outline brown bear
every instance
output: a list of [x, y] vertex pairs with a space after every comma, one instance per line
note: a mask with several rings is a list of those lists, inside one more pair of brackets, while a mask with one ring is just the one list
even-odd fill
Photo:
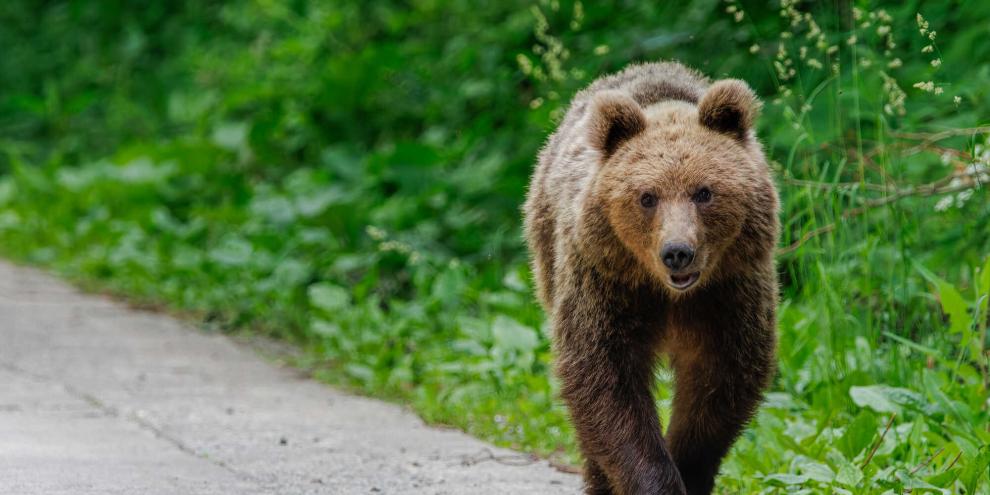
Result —
[[[755, 411], [775, 371], [777, 279], [773, 255], [778, 236], [778, 199], [770, 171], [752, 126], [760, 105], [752, 90], [743, 81], [728, 79], [713, 82], [677, 62], [639, 64], [598, 80], [574, 97], [565, 118], [540, 154], [525, 205], [525, 229], [540, 301], [553, 321], [555, 367], [585, 461], [586, 493], [619, 494], [710, 494], [723, 457]], [[675, 377], [673, 412], [665, 437], [662, 433], [653, 395], [655, 365], [666, 355]]]

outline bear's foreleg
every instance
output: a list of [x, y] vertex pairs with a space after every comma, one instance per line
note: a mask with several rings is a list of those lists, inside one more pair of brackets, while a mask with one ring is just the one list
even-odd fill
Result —
[[[704, 307], [690, 308], [678, 324], [681, 328], [680, 337], [670, 353], [675, 374], [675, 393], [672, 418], [667, 437], [673, 456], [689, 495], [711, 494], [720, 464], [735, 440], [755, 413], [774, 371], [775, 327], [774, 309], [775, 293], [753, 294], [762, 284], [743, 284], [744, 293], [731, 295], [721, 294]], [[706, 319], [700, 319], [698, 315], [706, 315]]]
[[584, 470], [585, 490], [587, 495], [614, 495], [607, 475], [598, 463], [590, 458], [585, 458]]
[[662, 434], [651, 389], [653, 381], [653, 355], [647, 347], [635, 344], [617, 334], [600, 340], [591, 337], [593, 330], [571, 333], [575, 336], [583, 334], [587, 340], [570, 348], [565, 344], [558, 351], [558, 374], [561, 380], [561, 395], [569, 409], [582, 451], [587, 459], [585, 477], [587, 494], [684, 494], [685, 490]]

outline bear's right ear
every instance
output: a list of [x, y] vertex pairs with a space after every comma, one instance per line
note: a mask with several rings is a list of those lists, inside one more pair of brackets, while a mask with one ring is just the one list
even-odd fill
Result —
[[646, 117], [639, 105], [630, 97], [618, 91], [608, 90], [599, 93], [595, 96], [591, 104], [588, 125], [588, 140], [590, 145], [602, 153], [603, 157], [608, 158], [617, 150], [620, 145], [644, 130], [647, 123]]

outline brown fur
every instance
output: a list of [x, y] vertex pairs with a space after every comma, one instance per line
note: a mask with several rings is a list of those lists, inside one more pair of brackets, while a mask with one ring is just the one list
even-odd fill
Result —
[[[710, 493], [723, 456], [754, 413], [774, 372], [777, 279], [772, 254], [778, 237], [777, 196], [764, 155], [751, 127], [760, 104], [742, 81], [726, 80], [710, 84], [706, 78], [674, 62], [631, 66], [620, 73], [601, 78], [575, 97], [565, 118], [540, 155], [525, 206], [526, 235], [532, 253], [539, 298], [553, 321], [557, 376], [586, 461], [585, 478], [588, 493]], [[663, 436], [652, 393], [654, 367], [662, 354], [668, 356], [676, 377], [673, 416]], [[700, 272], [696, 282], [685, 290], [676, 288], [660, 255], [664, 245], [674, 241], [694, 247], [695, 256], [685, 272]], [[645, 207], [641, 197], [648, 192], [658, 199], [655, 207]], [[711, 201], [698, 200], [702, 187], [711, 190]]]

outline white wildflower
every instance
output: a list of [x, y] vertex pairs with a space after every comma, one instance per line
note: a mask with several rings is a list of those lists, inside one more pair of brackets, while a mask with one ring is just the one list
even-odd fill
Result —
[[383, 240], [386, 236], [386, 232], [382, 229], [378, 227], [370, 225], [366, 227], [366, 233], [374, 240], [379, 241]]
[[517, 62], [522, 72], [526, 75], [530, 75], [533, 69], [533, 65], [529, 58], [522, 54], [517, 54]]
[[818, 35], [815, 45], [819, 51], [824, 51], [828, 49], [828, 45], [826, 37], [823, 35]]
[[990, 167], [984, 163], [975, 162], [967, 166], [964, 172], [981, 184], [990, 182]]

